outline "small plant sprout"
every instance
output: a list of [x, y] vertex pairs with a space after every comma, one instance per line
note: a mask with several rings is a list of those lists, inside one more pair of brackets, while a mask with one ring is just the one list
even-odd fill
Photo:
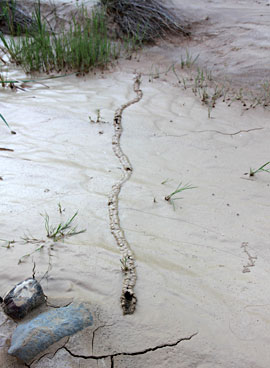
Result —
[[46, 212], [43, 216], [45, 221], [45, 227], [48, 239], [53, 239], [54, 243], [64, 238], [66, 238], [72, 236], [77, 235], [86, 231], [86, 229], [81, 230], [77, 230], [77, 226], [72, 227], [72, 224], [74, 220], [78, 213], [79, 212], [75, 212], [73, 216], [65, 222], [64, 223], [60, 222], [57, 226], [54, 226], [50, 225], [50, 221], [49, 216]]
[[3, 242], [5, 243], [1, 246], [8, 249], [9, 249], [14, 246], [15, 240], [8, 240], [0, 239], [1, 242]]
[[11, 129], [9, 125], [3, 115], [0, 113], [0, 117], [1, 119], [5, 124], [8, 128], [10, 130], [11, 134], [16, 134], [16, 132], [12, 130]]
[[58, 210], [61, 215], [62, 215], [65, 210], [62, 206], [61, 203], [58, 203]]
[[102, 124], [100, 123], [104, 124], [108, 122], [104, 121], [102, 117], [101, 116], [101, 110], [99, 109], [96, 110], [96, 116], [97, 114], [96, 120], [94, 120], [90, 117], [92, 116], [89, 116], [90, 123], [95, 124]]
[[181, 198], [178, 197], [174, 198], [175, 195], [189, 189], [192, 189], [197, 188], [189, 184], [182, 185], [182, 182], [180, 182], [180, 183], [177, 187], [175, 191], [170, 194], [166, 196], [165, 197], [164, 199], [174, 206], [174, 205], [173, 201]]
[[[256, 170], [252, 170], [254, 169], [250, 168], [249, 176], [251, 177], [256, 175], [254, 174], [257, 174], [259, 172], [266, 172], [270, 173], [270, 161], [268, 162], [267, 162], [260, 167]], [[268, 169], [267, 167], [268, 165]]]
[[124, 257], [121, 259], [120, 258], [122, 272], [124, 273], [128, 271], [128, 263], [127, 265], [128, 257], [126, 256]]
[[161, 182], [162, 185], [164, 185], [170, 181], [173, 180], [168, 178]]
[[181, 67], [183, 70], [186, 66], [186, 68], [191, 68], [195, 63], [199, 57], [199, 53], [194, 59], [193, 57], [189, 52], [187, 48], [186, 50], [186, 54], [184, 59], [181, 55]]

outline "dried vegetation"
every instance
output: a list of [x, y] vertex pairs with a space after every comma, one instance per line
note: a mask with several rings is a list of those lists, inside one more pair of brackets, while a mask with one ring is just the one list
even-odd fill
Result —
[[180, 21], [177, 16], [172, 13], [167, 7], [163, 5], [161, 1], [155, 0], [101, 0], [102, 4], [106, 7], [107, 14], [111, 16], [113, 20], [118, 26], [122, 34], [125, 34], [136, 38], [139, 42], [148, 41], [152, 41], [158, 38], [163, 37], [168, 33], [181, 33], [188, 35], [189, 31], [182, 26]]

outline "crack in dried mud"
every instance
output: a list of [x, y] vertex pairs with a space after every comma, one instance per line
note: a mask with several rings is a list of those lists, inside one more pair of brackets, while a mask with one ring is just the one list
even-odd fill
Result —
[[114, 366], [114, 358], [118, 356], [133, 356], [142, 355], [146, 354], [150, 352], [154, 352], [158, 350], [171, 347], [175, 347], [183, 341], [188, 341], [198, 334], [198, 332], [195, 333], [187, 337], [181, 338], [176, 341], [172, 343], [169, 343], [158, 345], [154, 347], [147, 348], [143, 350], [139, 351], [131, 352], [123, 352], [111, 354], [101, 355], [92, 355], [88, 356], [76, 354], [71, 351], [64, 345], [62, 349], [66, 350], [71, 356], [75, 358], [88, 359], [99, 360], [103, 359], [110, 358], [111, 364], [111, 368], [115, 367]]
[[161, 137], [170, 137], [181, 138], [187, 136], [191, 134], [199, 133], [203, 133], [212, 132], [217, 133], [223, 135], [232, 136], [237, 135], [241, 133], [247, 133], [253, 131], [259, 130], [263, 130], [265, 128], [261, 127], [257, 127], [259, 128], [253, 128], [246, 130], [240, 130], [236, 132], [230, 133], [224, 132], [217, 130], [205, 130], [191, 131], [182, 135], [174, 135], [164, 134], [164, 136], [154, 136], [158, 138]]
[[122, 185], [129, 179], [133, 171], [132, 166], [126, 154], [122, 150], [120, 143], [120, 139], [123, 131], [122, 122], [122, 114], [125, 109], [133, 104], [138, 103], [141, 99], [143, 95], [140, 86], [140, 75], [137, 75], [134, 82], [133, 89], [138, 96], [124, 104], [116, 110], [114, 117], [114, 133], [112, 139], [112, 147], [115, 155], [118, 159], [120, 161], [122, 174], [120, 179], [114, 184], [108, 198], [108, 206], [111, 232], [117, 244], [121, 254], [122, 271], [124, 275], [123, 278], [122, 292], [120, 300], [123, 311], [123, 314], [131, 314], [135, 311], [137, 299], [134, 292], [134, 288], [136, 283], [136, 271], [133, 253], [126, 239], [125, 234], [120, 224], [118, 202]]
[[196, 131], [192, 131], [192, 133], [196, 133], [213, 132], [218, 133], [223, 135], [227, 135], [231, 136], [236, 135], [242, 133], [247, 133], [251, 131], [261, 130], [265, 128], [262, 127], [257, 127], [259, 128], [254, 128], [246, 130], [240, 130], [236, 132], [232, 133], [220, 132], [222, 131], [214, 130], [206, 130]]
[[93, 331], [92, 336], [92, 340], [91, 344], [92, 350], [92, 354], [94, 354], [94, 345], [95, 333], [101, 328], [108, 326], [113, 326], [111, 325], [102, 325], [98, 327]]
[[164, 135], [159, 135], [161, 136], [154, 135], [155, 138], [160, 138], [169, 137], [180, 138], [191, 135], [191, 134], [202, 133], [206, 133], [210, 132], [217, 133], [222, 135], [231, 136], [237, 135], [241, 133], [247, 133], [253, 131], [259, 130], [263, 130], [265, 128], [263, 127], [259, 127], [257, 128], [253, 128], [246, 130], [241, 130], [231, 133], [224, 132], [217, 130], [211, 130], [213, 129], [207, 130], [189, 131], [190, 132], [181, 135], [167, 134], [164, 132], [163, 131]]
[[53, 359], [58, 352], [60, 350], [64, 348], [65, 348], [65, 347], [69, 342], [70, 339], [69, 336], [63, 346], [60, 346], [53, 354], [50, 352], [45, 353], [45, 354], [40, 356], [37, 360], [35, 358], [30, 365], [27, 365], [27, 363], [24, 364], [29, 368], [31, 368], [32, 364], [37, 363], [43, 359], [44, 357], [52, 355], [52, 358], [49, 359]]

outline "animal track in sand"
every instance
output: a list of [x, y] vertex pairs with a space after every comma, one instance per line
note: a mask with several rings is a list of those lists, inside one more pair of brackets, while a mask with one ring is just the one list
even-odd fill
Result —
[[142, 99], [143, 94], [140, 88], [140, 75], [137, 75], [134, 82], [133, 89], [137, 96], [131, 100], [119, 107], [115, 112], [113, 125], [114, 129], [114, 133], [112, 139], [112, 147], [115, 155], [121, 163], [121, 178], [112, 186], [112, 190], [108, 197], [108, 203], [110, 226], [111, 232], [117, 244], [121, 254], [121, 259], [123, 275], [123, 280], [122, 291], [120, 300], [123, 311], [123, 314], [133, 314], [135, 310], [137, 299], [134, 292], [134, 288], [136, 283], [136, 271], [133, 253], [126, 239], [125, 234], [120, 224], [118, 202], [122, 185], [130, 178], [133, 170], [130, 162], [126, 154], [122, 150], [120, 143], [121, 136], [123, 131], [122, 120], [122, 115], [124, 110], [133, 104], [137, 103]]

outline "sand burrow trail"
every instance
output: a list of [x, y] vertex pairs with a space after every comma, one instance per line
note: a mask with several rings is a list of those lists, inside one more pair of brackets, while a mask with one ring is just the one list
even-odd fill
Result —
[[112, 139], [112, 146], [115, 156], [120, 160], [122, 174], [120, 179], [114, 184], [108, 198], [108, 206], [111, 232], [119, 248], [121, 255], [121, 260], [123, 275], [123, 283], [121, 296], [120, 300], [124, 315], [125, 314], [131, 314], [135, 311], [137, 299], [134, 292], [134, 288], [136, 283], [136, 271], [133, 253], [126, 239], [125, 234], [120, 224], [118, 204], [119, 195], [123, 184], [130, 178], [133, 170], [130, 162], [127, 156], [122, 150], [120, 143], [121, 136], [123, 131], [122, 120], [122, 115], [124, 110], [133, 104], [137, 103], [142, 99], [143, 94], [140, 88], [140, 75], [137, 75], [134, 82], [133, 89], [137, 96], [133, 99], [124, 104], [117, 109], [114, 116], [114, 120], [113, 124], [114, 128], [114, 133]]

